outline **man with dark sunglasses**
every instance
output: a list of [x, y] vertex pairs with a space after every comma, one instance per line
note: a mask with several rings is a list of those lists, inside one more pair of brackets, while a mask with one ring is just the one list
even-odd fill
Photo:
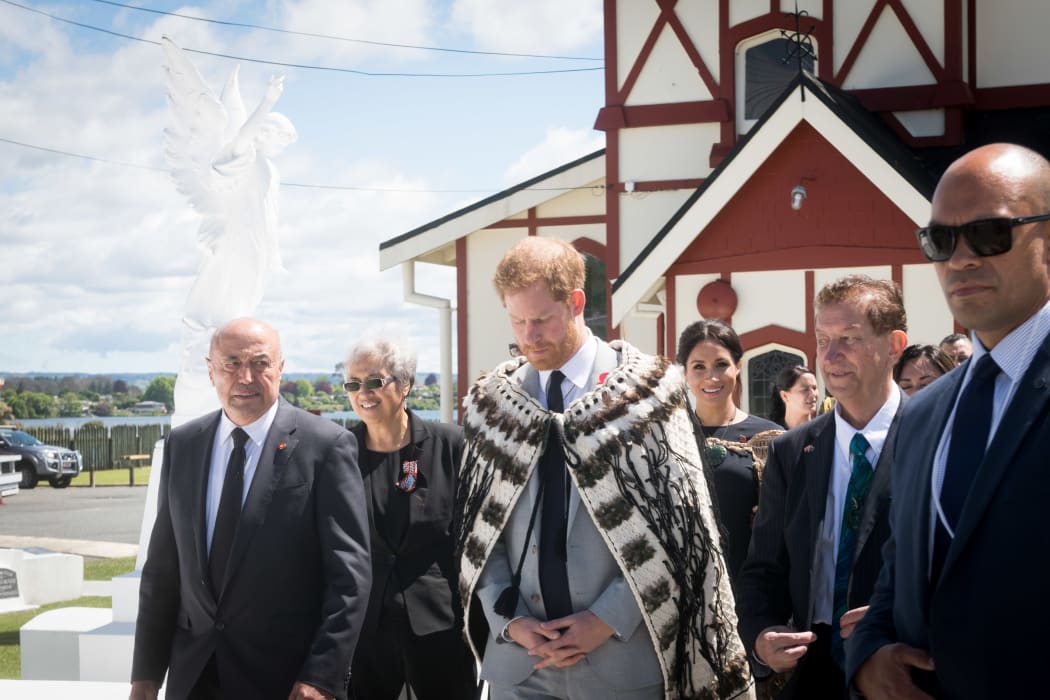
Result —
[[867, 699], [1033, 697], [1045, 686], [1044, 649], [1050, 614], [1045, 602], [1050, 562], [1050, 533], [1044, 511], [1050, 495], [1050, 233], [1050, 163], [1038, 153], [1015, 145], [995, 144], [976, 149], [948, 166], [933, 196], [931, 224], [918, 232], [920, 246], [933, 263], [949, 306], [958, 323], [973, 330], [973, 356], [957, 370], [917, 394], [904, 411], [894, 461], [893, 534], [884, 551], [884, 567], [869, 610], [847, 643], [847, 676]]

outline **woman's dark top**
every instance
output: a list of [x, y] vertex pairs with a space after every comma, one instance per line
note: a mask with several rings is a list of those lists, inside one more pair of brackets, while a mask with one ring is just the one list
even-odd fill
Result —
[[[758, 479], [753, 458], [748, 450], [737, 450], [727, 448], [724, 460], [717, 464], [710, 449], [705, 455], [705, 460], [713, 486], [719, 521], [728, 540], [727, 551], [727, 565], [731, 581], [735, 579], [746, 557], [751, 535], [753, 510], [758, 504]], [[703, 432], [697, 434], [698, 448], [703, 452], [705, 448], [705, 438], [714, 438], [739, 445], [744, 449], [753, 435], [769, 430], [783, 430], [780, 426], [768, 420], [749, 415], [744, 421], [726, 426], [701, 426], [699, 421], [694, 422], [694, 428]]]

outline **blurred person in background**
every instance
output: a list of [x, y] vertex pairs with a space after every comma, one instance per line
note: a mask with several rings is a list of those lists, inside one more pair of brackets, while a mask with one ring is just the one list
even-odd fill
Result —
[[894, 368], [893, 376], [903, 392], [910, 396], [920, 389], [924, 387], [953, 369], [955, 365], [951, 359], [936, 346], [914, 344], [906, 348]]
[[945, 337], [939, 344], [940, 350], [950, 358], [955, 365], [959, 365], [969, 358], [973, 352], [973, 347], [970, 338], [966, 335], [958, 333], [954, 333]]
[[770, 419], [784, 428], [791, 429], [814, 418], [817, 414], [819, 403], [819, 394], [817, 380], [813, 370], [803, 365], [795, 365], [783, 369], [777, 376], [771, 398], [773, 407], [771, 412]]

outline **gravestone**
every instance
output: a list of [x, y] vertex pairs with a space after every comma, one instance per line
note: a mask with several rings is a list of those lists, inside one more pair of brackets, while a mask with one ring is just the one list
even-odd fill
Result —
[[16, 572], [12, 569], [0, 568], [0, 600], [19, 597], [19, 592]]

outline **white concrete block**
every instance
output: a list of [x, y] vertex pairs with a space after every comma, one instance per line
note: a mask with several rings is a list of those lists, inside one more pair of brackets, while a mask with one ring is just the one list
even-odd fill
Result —
[[80, 680], [79, 660], [80, 656], [78, 638], [81, 633], [96, 629], [112, 622], [112, 611], [108, 609], [69, 607], [49, 611], [37, 616], [24, 625], [20, 631], [21, 657], [21, 675], [23, 679], [50, 680]]
[[139, 586], [141, 578], [141, 571], [137, 570], [112, 578], [111, 589], [114, 622], [127, 622], [134, 623], [137, 618], [137, 612], [139, 600]]
[[35, 554], [26, 552], [22, 559], [19, 574], [19, 585], [22, 596], [28, 604], [40, 605], [79, 598], [82, 594], [83, 580], [83, 556], [60, 553], [47, 553]]
[[86, 681], [96, 681], [127, 682], [131, 677], [131, 672], [135, 626], [134, 622], [121, 622], [115, 621], [100, 627], [79, 634], [79, 659], [80, 679]]

